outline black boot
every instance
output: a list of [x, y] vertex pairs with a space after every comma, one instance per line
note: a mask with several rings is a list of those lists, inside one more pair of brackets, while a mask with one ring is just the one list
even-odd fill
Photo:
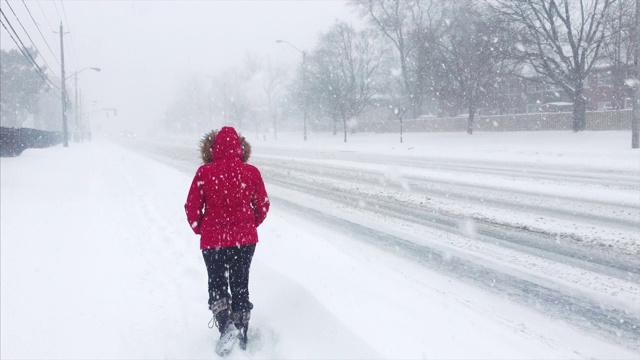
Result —
[[210, 309], [213, 314], [213, 319], [216, 326], [220, 332], [221, 336], [226, 330], [226, 329], [231, 322], [231, 317], [229, 300], [227, 298], [223, 298], [214, 302], [214, 303], [210, 305]]
[[250, 310], [245, 312], [235, 312], [231, 314], [231, 319], [235, 325], [239, 332], [238, 338], [239, 340], [238, 344], [241, 349], [246, 350], [247, 343], [248, 339], [247, 334], [248, 330], [248, 326], [250, 318]]
[[228, 310], [224, 310], [215, 315], [215, 317], [216, 325], [222, 337], [228, 326], [232, 323], [230, 319], [230, 313]]

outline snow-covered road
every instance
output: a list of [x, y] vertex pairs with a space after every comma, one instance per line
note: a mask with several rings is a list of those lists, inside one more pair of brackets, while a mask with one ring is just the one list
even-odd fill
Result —
[[[551, 162], [529, 167], [534, 176], [519, 171], [520, 161], [461, 161], [468, 156], [433, 162], [430, 156], [381, 156], [371, 149], [352, 151], [323, 147], [321, 152], [301, 147], [291, 151], [255, 141], [252, 162], [261, 168], [274, 206], [260, 231], [261, 239], [253, 265], [251, 288], [255, 309], [252, 319], [253, 343], [248, 352], [235, 352], [231, 358], [551, 358], [613, 358], [638, 359], [638, 284], [637, 235], [633, 235], [633, 211], [638, 211], [638, 189], [632, 181], [640, 172], [619, 158], [608, 166], [557, 166]], [[190, 234], [182, 209], [188, 186], [198, 165], [197, 138], [171, 142], [130, 141], [115, 145], [104, 142], [26, 151], [20, 158], [2, 159], [2, 244], [1, 358], [213, 358], [214, 332], [206, 328], [206, 277], [194, 235]], [[571, 198], [575, 212], [621, 221], [605, 222], [615, 236], [583, 241], [577, 240], [590, 224], [561, 205]], [[537, 209], [536, 216], [552, 220], [565, 211], [577, 230], [570, 235], [556, 236], [542, 219], [536, 229], [516, 214]], [[569, 186], [565, 177], [590, 188], [583, 196]], [[544, 211], [545, 202], [553, 199], [558, 198], [551, 215]], [[509, 200], [528, 198], [524, 208]], [[546, 200], [533, 204], [539, 191]], [[608, 211], [599, 211], [596, 204], [606, 204]], [[430, 170], [439, 162], [443, 168]]]
[[[269, 148], [261, 143], [252, 160], [261, 169], [275, 203], [316, 223], [347, 232], [354, 238], [491, 291], [634, 349], [640, 348], [640, 243], [640, 184], [638, 171], [543, 163], [524, 164], [513, 161], [489, 161], [412, 156], [403, 157], [354, 151], [343, 151]], [[152, 143], [130, 144], [160, 159], [190, 168], [189, 163], [198, 161], [191, 146]]]

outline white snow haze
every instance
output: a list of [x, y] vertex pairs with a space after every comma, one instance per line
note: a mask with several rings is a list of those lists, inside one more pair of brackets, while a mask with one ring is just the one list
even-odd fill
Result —
[[[98, 102], [97, 108], [118, 108], [118, 117], [109, 117], [111, 124], [104, 124], [106, 128], [119, 130], [124, 127], [137, 131], [145, 131], [157, 121], [176, 92], [175, 88], [181, 79], [188, 76], [195, 76], [207, 81], [207, 77], [243, 62], [247, 53], [256, 54], [294, 66], [300, 62], [300, 53], [277, 44], [275, 40], [286, 40], [302, 49], [310, 49], [320, 33], [338, 19], [357, 23], [358, 19], [344, 1], [224, 1], [175, 0], [171, 1], [44, 1], [31, 4], [31, 13], [42, 20], [41, 29], [46, 35], [53, 53], [59, 60], [60, 48], [57, 32], [61, 21], [65, 32], [66, 69], [67, 75], [87, 67], [101, 68], [100, 74], [83, 73], [79, 83], [86, 100]], [[12, 0], [13, 8], [26, 27], [38, 35], [21, 1]], [[16, 48], [3, 28], [0, 34], [2, 48]], [[40, 44], [41, 54], [52, 67], [57, 64], [44, 44]], [[50, 70], [59, 76], [59, 66]]]
[[[586, 90], [571, 102], [569, 85], [522, 80], [534, 67], [516, 67], [511, 57], [492, 63], [502, 50], [531, 51], [528, 40], [495, 31], [494, 25], [519, 27], [507, 21], [488, 21], [481, 30], [468, 26], [493, 15], [488, 5], [541, 4], [550, 1], [308, 0], [0, 0], [0, 41], [3, 80], [0, 174], [0, 359], [640, 359], [640, 149], [631, 147], [635, 79], [630, 66], [624, 76], [613, 75], [599, 62]], [[249, 162], [260, 171], [271, 205], [266, 219], [258, 228], [259, 238], [250, 271], [251, 316], [246, 350], [237, 346], [224, 358], [215, 351], [220, 336], [208, 304], [208, 278], [198, 235], [194, 235], [184, 211], [187, 193], [208, 149], [200, 149], [205, 133], [231, 125], [251, 148]], [[475, 58], [473, 66], [454, 74], [450, 65], [465, 56]], [[16, 34], [34, 52], [36, 67], [18, 49]], [[65, 75], [61, 76], [60, 25], [63, 29]], [[631, 12], [620, 7], [613, 18], [629, 21]], [[399, 23], [416, 26], [412, 31], [392, 32]], [[380, 11], [395, 8], [402, 21]], [[365, 4], [383, 20], [374, 22]], [[609, 23], [603, 32], [625, 27]], [[406, 36], [402, 44], [392, 42], [394, 36]], [[627, 44], [627, 31], [615, 41]], [[611, 2], [593, 2], [598, 10]], [[516, 86], [504, 85], [515, 74]], [[489, 43], [489, 49], [468, 48]]]

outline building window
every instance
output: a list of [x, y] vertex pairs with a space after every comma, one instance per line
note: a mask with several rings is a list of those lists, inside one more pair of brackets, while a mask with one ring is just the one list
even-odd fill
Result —
[[600, 86], [611, 86], [611, 74], [610, 70], [605, 72], [599, 73], [596, 74], [597, 78], [597, 85]]

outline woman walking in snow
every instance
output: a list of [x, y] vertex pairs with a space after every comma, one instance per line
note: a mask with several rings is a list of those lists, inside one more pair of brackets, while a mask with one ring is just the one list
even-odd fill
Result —
[[223, 348], [238, 339], [242, 348], [246, 347], [248, 323], [250, 319], [250, 313], [253, 306], [249, 300], [249, 271], [256, 244], [258, 240], [257, 228], [266, 218], [270, 204], [260, 172], [256, 167], [246, 163], [249, 157], [251, 148], [244, 138], [240, 139], [235, 129], [231, 127], [223, 127], [220, 131], [207, 134], [201, 142], [201, 153], [204, 164], [197, 171], [191, 185], [185, 205], [185, 209], [188, 221], [193, 231], [201, 236], [200, 245], [208, 273], [209, 308], [213, 313], [213, 319], [221, 334], [217, 349], [223, 352], [232, 350]]

